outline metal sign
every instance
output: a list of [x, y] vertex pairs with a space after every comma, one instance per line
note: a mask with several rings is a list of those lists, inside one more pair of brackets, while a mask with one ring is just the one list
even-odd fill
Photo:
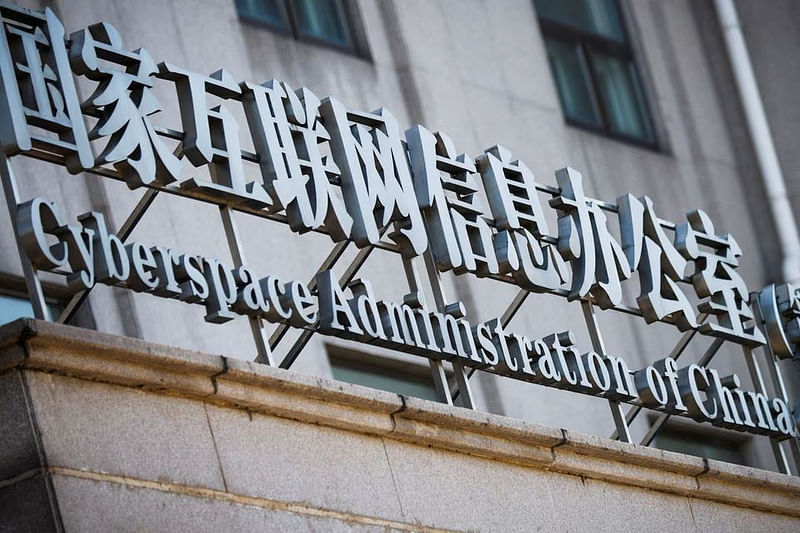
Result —
[[[389, 110], [363, 112], [276, 80], [260, 84], [239, 82], [223, 69], [206, 76], [153, 58], [142, 48], [130, 52], [113, 26], [102, 22], [67, 36], [50, 8], [37, 12], [0, 2], [0, 91], [0, 139], [4, 188], [37, 318], [48, 318], [37, 270], [60, 272], [77, 293], [59, 321], [67, 321], [96, 282], [206, 306], [206, 321], [220, 324], [240, 315], [249, 319], [261, 362], [274, 365], [272, 353], [290, 326], [304, 330], [280, 365], [288, 369], [315, 331], [383, 346], [429, 358], [441, 400], [472, 407], [468, 380], [475, 369], [608, 399], [620, 439], [630, 441], [628, 425], [643, 407], [663, 413], [644, 440], [647, 445], [669, 415], [676, 415], [771, 437], [781, 471], [790, 472], [783, 440], [798, 460], [797, 411], [793, 415], [776, 360], [797, 357], [800, 340], [800, 297], [790, 286], [770, 286], [752, 296], [737, 270], [741, 250], [732, 235], [719, 233], [706, 213], [697, 209], [677, 224], [660, 218], [651, 198], [626, 195], [609, 204], [586, 195], [581, 174], [570, 167], [556, 171], [556, 187], [541, 183], [508, 149], [496, 145], [474, 158], [459, 152], [450, 136], [417, 125], [403, 132]], [[20, 200], [8, 158], [19, 153], [65, 166], [70, 173], [87, 172], [119, 180], [147, 192], [118, 233], [109, 230], [102, 213], [85, 213], [72, 222], [48, 199]], [[234, 264], [126, 239], [159, 191], [218, 204]], [[292, 231], [325, 233], [336, 244], [310, 283], [264, 275], [247, 266], [232, 211], [286, 223]], [[639, 316], [648, 323], [665, 322], [685, 333], [670, 354], [643, 369], [630, 369], [622, 358], [606, 352], [595, 318], [595, 307]], [[582, 304], [593, 347], [578, 347], [570, 330], [534, 339], [505, 329], [530, 293], [552, 293]], [[468, 321], [462, 303], [448, 299], [439, 281], [444, 272], [481, 277], [516, 285], [520, 292], [502, 317], [481, 324]], [[356, 279], [357, 271], [376, 247], [398, 253], [406, 271], [409, 290], [400, 303], [376, 300], [368, 281]], [[741, 345], [757, 390], [743, 390], [737, 375], [723, 376], [707, 365], [725, 341]], [[180, 105], [181, 131], [156, 125], [160, 105], [154, 89], [155, 84], [173, 84]], [[679, 367], [678, 358], [695, 335], [716, 338], [700, 363]], [[330, 271], [350, 242], [360, 250], [340, 281]], [[635, 275], [642, 290], [634, 305], [624, 302], [622, 286]], [[752, 350], [764, 348], [773, 393], [766, 385]], [[435, 302], [425, 302], [417, 263], [423, 261]], [[76, 83], [91, 84], [94, 93], [81, 101]], [[449, 383], [441, 361], [452, 362], [456, 383]], [[248, 124], [238, 124], [232, 108], [240, 107]], [[256, 152], [242, 151], [242, 139], [248, 136]], [[264, 321], [280, 324], [268, 337]], [[620, 401], [634, 406], [623, 414]]]

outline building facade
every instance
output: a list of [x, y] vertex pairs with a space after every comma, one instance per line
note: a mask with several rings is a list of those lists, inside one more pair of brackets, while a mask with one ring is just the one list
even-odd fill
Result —
[[[177, 80], [183, 70], [224, 82], [279, 80], [295, 90], [305, 86], [321, 99], [330, 95], [355, 113], [388, 109], [402, 132], [418, 124], [451, 137], [455, 151], [477, 161], [476, 175], [496, 144], [509, 151], [505, 163], [522, 160], [538, 184], [560, 193], [554, 171], [568, 166], [581, 173], [586, 196], [614, 204], [626, 194], [650, 197], [661, 219], [684, 225], [688, 213], [702, 208], [714, 225], [704, 227], [713, 236], [733, 235], [742, 252], [736, 270], [750, 291], [789, 280], [773, 199], [764, 184], [762, 161], [719, 16], [719, 7], [710, 1], [643, 1], [551, 2], [542, 0], [462, 1], [297, 1], [219, 0], [155, 2], [55, 0], [14, 4], [38, 10], [51, 7], [73, 42], [84, 29], [103, 21], [117, 29], [125, 51], [142, 48]], [[329, 236], [234, 209], [221, 216], [219, 206], [165, 193], [157, 195], [129, 235], [134, 240], [236, 264], [224, 221], [233, 219], [248, 266], [287, 280], [312, 280], [337, 244]], [[203, 307], [98, 283], [69, 321], [87, 329], [249, 362], [258, 355], [249, 321], [242, 317], [222, 323], [208, 323]], [[735, 3], [794, 217], [800, 200], [800, 152], [797, 148], [795, 95], [800, 7], [788, 0]], [[427, 359], [381, 346], [289, 328], [271, 352], [276, 364], [291, 356], [292, 372], [344, 381], [402, 394], [404, 398], [441, 399]], [[618, 430], [607, 400], [478, 371], [469, 379], [474, 410], [572, 432], [607, 438]], [[68, 175], [61, 166], [16, 156], [13, 165], [22, 200], [39, 196], [57, 202], [67, 220], [89, 211], [104, 212], [108, 228], [121, 228], [146, 189], [88, 173]], [[780, 471], [769, 438], [671, 417], [653, 438], [648, 431], [661, 415], [646, 409], [630, 422], [631, 440], [657, 448], [771, 471]], [[646, 324], [640, 315], [596, 308], [594, 312], [606, 353], [623, 356], [632, 370], [668, 356], [685, 334], [672, 324]], [[530, 293], [506, 327], [536, 339], [570, 328], [578, 346], [597, 346], [580, 302], [551, 293]], [[461, 302], [466, 317], [475, 325], [505, 315], [520, 288], [485, 276], [442, 272], [437, 278], [450, 303]], [[376, 300], [399, 301], [412, 291], [399, 255], [380, 246], [367, 255], [350, 245], [332, 268], [336, 277], [348, 275], [370, 281]], [[0, 235], [0, 286], [4, 321], [26, 315], [25, 284], [10, 223]], [[698, 334], [686, 348], [682, 359], [696, 363], [710, 352], [721, 376], [736, 372], [745, 388], [754, 389], [743, 348], [733, 342], [711, 348], [716, 338]], [[185, 131], [186, 112], [172, 82], [153, 87], [161, 108], [152, 121], [165, 130]], [[241, 103], [211, 89], [207, 107], [222, 104], [241, 129], [238, 140], [246, 154], [259, 151]], [[54, 318], [62, 313], [75, 292], [60, 275], [41, 274]], [[800, 386], [800, 366], [790, 358], [779, 363], [791, 403], [796, 403]], [[634, 306], [641, 286], [630, 272], [620, 297]], [[80, 100], [89, 101], [97, 80], [77, 76]], [[466, 529], [471, 526], [442, 519], [420, 519], [421, 526]], [[550, 233], [561, 231], [556, 210], [544, 204]], [[481, 191], [469, 199], [488, 213], [493, 200]], [[204, 180], [198, 168], [184, 164], [180, 179]], [[381, 510], [337, 508], [343, 513], [389, 517]], [[255, 161], [245, 161], [245, 175], [251, 182], [260, 172]], [[439, 370], [455, 384], [459, 370], [446, 362]], [[362, 391], [336, 402], [363, 404]], [[419, 289], [431, 303], [438, 294], [426, 285]], [[407, 522], [399, 519], [373, 527], [399, 527]], [[624, 237], [612, 223], [612, 237], [621, 243]], [[379, 411], [392, 413], [388, 395]], [[798, 474], [784, 443], [792, 475]], [[275, 340], [275, 324], [264, 329]], [[499, 520], [495, 529], [514, 529]]]

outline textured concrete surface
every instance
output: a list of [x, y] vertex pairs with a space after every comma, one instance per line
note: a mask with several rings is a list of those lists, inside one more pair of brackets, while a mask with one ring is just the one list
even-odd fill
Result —
[[0, 447], [3, 451], [0, 461], [0, 479], [9, 479], [39, 467], [40, 463], [40, 458], [37, 450], [36, 435], [26, 399], [26, 388], [20, 371], [12, 370], [0, 375]]
[[73, 379], [42, 373], [31, 373], [29, 377], [29, 385], [39, 424], [40, 437], [50, 466], [62, 466], [144, 479], [155, 479], [216, 489], [224, 489], [224, 483], [218, 466], [214, 444], [203, 404], [185, 399], [151, 394], [127, 388], [111, 388], [105, 384], [86, 382], [78, 388]]
[[124, 485], [103, 481], [93, 481], [66, 476], [56, 475], [54, 481], [59, 494], [63, 494], [61, 501], [63, 523], [66, 531], [113, 531], [117, 532], [152, 531], [190, 531], [195, 532], [246, 531], [277, 532], [297, 531], [342, 532], [352, 531], [361, 532], [386, 531], [387, 527], [342, 520], [338, 517], [321, 514], [317, 516], [282, 509], [210, 498], [205, 498], [150, 488], [132, 489]]
[[[229, 373], [205, 375], [219, 357], [197, 353], [170, 354], [164, 346], [140, 342], [126, 345], [119, 337], [33, 321], [20, 321], [0, 330], [0, 392], [5, 420], [21, 414], [36, 421], [0, 450], [4, 476], [0, 481], [0, 531], [140, 531], [144, 530], [239, 531], [453, 530], [464, 531], [732, 531], [796, 531], [800, 526], [800, 478], [631, 445], [488, 414], [484, 414], [273, 368], [238, 365]], [[182, 381], [159, 381], [158, 372], [182, 371], [190, 382], [207, 380], [216, 392], [207, 395], [205, 385], [189, 390]], [[4, 466], [25, 457], [31, 468], [18, 475]], [[139, 368], [137, 382], [132, 382], [131, 367]]]

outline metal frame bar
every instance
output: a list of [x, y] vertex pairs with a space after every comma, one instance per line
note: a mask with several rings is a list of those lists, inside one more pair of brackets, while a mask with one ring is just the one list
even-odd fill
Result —
[[[442, 361], [434, 359], [428, 359], [435, 386], [441, 401], [450, 405], [454, 405], [454, 401], [458, 398], [459, 404], [463, 407], [470, 409], [475, 409], [474, 401], [469, 382], [469, 376], [463, 363], [452, 363], [458, 394], [454, 395], [450, 386]], [[436, 267], [431, 250], [426, 250], [423, 255], [425, 268], [437, 311], [444, 314], [448, 313], [450, 302], [442, 285], [441, 275]]]
[[[657, 434], [671, 416], [669, 413], [661, 413], [651, 426], [641, 441], [640, 444], [647, 446], [651, 444]], [[724, 339], [718, 337], [709, 347], [700, 359], [697, 364], [701, 366], [705, 366], [708, 365], [724, 343]]]
[[[356, 256], [347, 268], [340, 279], [339, 284], [341, 288], [345, 288], [353, 279], [358, 271], [375, 248], [374, 246], [369, 246], [359, 250]], [[297, 358], [302, 350], [307, 344], [315, 332], [314, 330], [304, 330], [281, 361], [279, 367], [285, 369], [290, 368]], [[336, 261], [333, 261], [329, 268], [333, 266]], [[385, 227], [381, 235], [387, 230]]]
[[26, 287], [35, 318], [48, 321], [53, 321], [46, 303], [43, 288], [36, 269], [23, 249], [19, 235], [17, 224], [17, 207], [19, 203], [19, 193], [14, 172], [7, 154], [0, 152], [0, 175], [9, 217], [16, 241], [20, 261], [25, 279]]
[[[604, 343], [594, 311], [594, 304], [590, 298], [581, 302], [584, 317], [593, 348], [600, 356], [605, 358], [607, 354]], [[619, 440], [629, 443], [632, 442], [628, 424], [624, 415], [619, 401], [608, 399], [609, 404]]]
[[[351, 241], [341, 241], [332, 248], [328, 255], [317, 269], [315, 274], [306, 286], [313, 292], [316, 288], [316, 278], [318, 274], [333, 267], [343, 255]], [[287, 324], [283, 323], [276, 327], [269, 339], [269, 346], [273, 352], [291, 327]]]
[[[510, 303], [505, 312], [501, 316], [500, 323], [504, 329], [507, 326], [521, 308], [523, 304], [531, 292], [525, 289], [520, 289]], [[453, 400], [456, 400], [459, 396], [458, 384], [454, 384], [450, 389]], [[471, 378], [477, 370], [475, 367], [469, 369], [467, 375], [467, 379]]]
[[[245, 207], [221, 205], [212, 198], [172, 186], [149, 185], [147, 193], [161, 191], [217, 205], [221, 211], [239, 211], [259, 217], [286, 223], [286, 216]], [[50, 319], [41, 284], [34, 267], [27, 258], [17, 238], [18, 249], [29, 295], [37, 318]], [[6, 155], [0, 153], [2, 157], [1, 168], [4, 191], [13, 228], [16, 236], [16, 207], [19, 198], [12, 168]], [[642, 406], [635, 406], [623, 415], [618, 401], [609, 401], [617, 430], [612, 437], [622, 435], [622, 440], [630, 439], [628, 424], [641, 412]], [[592, 301], [582, 301], [584, 315], [595, 350], [604, 355], [602, 339], [594, 314]], [[388, 243], [381, 242], [360, 250], [357, 256], [342, 281], [346, 286], [373, 248], [377, 248], [398, 253], [397, 247]], [[272, 333], [268, 341], [264, 337], [260, 319], [258, 327], [260, 334], [256, 338], [267, 350], [260, 350], [259, 357], [278, 344], [289, 328], [282, 325]], [[289, 368], [315, 331], [305, 330], [281, 363], [280, 367]], [[521, 290], [502, 317], [510, 321], [516, 313], [527, 295]], [[459, 369], [456, 376], [459, 387], [469, 393], [469, 377], [475, 372], [472, 368], [468, 374], [462, 365], [458, 365]], [[676, 360], [697, 332], [696, 328], [685, 333], [673, 350]], [[770, 349], [773, 359], [770, 372], [777, 390], [786, 393], [779, 368]], [[108, 168], [87, 169], [88, 173], [119, 180], [124, 180], [118, 171]], [[59, 164], [64, 164], [59, 156], [34, 150], [24, 155]], [[779, 468], [788, 471], [788, 462], [779, 442], [772, 439]], [[332, 266], [341, 257], [347, 242], [336, 244], [326, 260]], [[763, 388], [763, 378], [750, 350], [745, 347], [752, 373]], [[611, 308], [616, 311], [641, 317], [641, 312], [635, 307], [621, 304]], [[182, 141], [182, 132], [158, 127], [157, 134]], [[596, 205], [607, 211], [617, 213], [619, 208], [614, 204], [598, 200]], [[559, 194], [559, 188], [538, 184], [536, 190], [552, 195]], [[443, 397], [458, 398], [459, 391], [443, 385], [441, 392]], [[86, 295], [74, 295], [75, 305], [71, 306], [70, 315], [63, 317], [68, 320], [80, 304]], [[800, 444], [796, 442], [791, 451], [800, 467]], [[244, 160], [254, 162], [259, 159], [256, 154], [242, 151]], [[514, 284], [512, 279], [501, 276], [489, 276], [498, 281]], [[567, 291], [560, 289], [546, 291], [554, 295], [567, 296]], [[440, 385], [446, 384], [444, 371], [441, 367], [438, 378]], [[233, 256], [238, 238], [229, 238], [229, 244], [234, 243], [231, 250]], [[663, 221], [665, 228], [675, 229], [674, 223]], [[657, 434], [658, 428], [650, 428], [653, 435]], [[324, 230], [318, 228], [315, 232], [326, 234]], [[471, 405], [471, 395], [464, 402]], [[553, 237], [544, 237], [545, 241], [550, 242]]]
[[[760, 368], [751, 348], [743, 346], [743, 352], [756, 392], [767, 394], [767, 390], [765, 384]], [[788, 459], [785, 452], [777, 439], [770, 437], [770, 440], [777, 466], [780, 472], [786, 474], [791, 474], [791, 470]]]
[[[154, 188], [166, 193], [212, 204], [218, 207], [220, 203], [218, 199], [205, 195], [197, 190], [190, 190], [176, 186], [162, 186], [155, 184], [147, 184], [145, 188]], [[242, 205], [231, 205], [232, 210], [244, 213], [261, 218], [288, 224], [286, 216], [278, 213], [269, 213], [263, 210]], [[63, 166], [63, 158], [49, 153], [34, 150], [21, 155]], [[86, 173], [117, 180], [124, 181], [120, 173], [111, 168], [101, 167], [85, 170]], [[184, 134], [179, 131], [161, 127], [156, 127], [156, 132], [160, 135], [175, 140], [182, 140]], [[637, 307], [620, 304], [608, 309], [635, 316], [643, 316]], [[607, 212], [618, 213], [618, 208], [616, 204], [596, 199], [587, 198], [599, 207]], [[553, 196], [558, 195], [560, 191], [559, 187], [537, 183], [535, 190]], [[396, 253], [400, 252], [394, 244], [380, 242], [372, 245], [376, 248]], [[499, 275], [491, 275], [486, 278], [517, 286], [513, 279]], [[258, 157], [254, 152], [242, 151], [242, 158], [249, 162], [258, 162]], [[552, 289], [545, 292], [564, 297], [569, 296], [569, 291], [564, 289]], [[660, 220], [663, 227], [674, 230], [676, 225], [670, 221]], [[548, 243], [554, 243], [558, 240], [546, 235], [542, 240]], [[316, 228], [312, 232], [329, 235], [324, 229]], [[664, 323], [671, 323], [668, 319]]]
[[[698, 332], [697, 330], [690, 330], [683, 333], [681, 337], [670, 352], [669, 356], [677, 361], [688, 346], [691, 341]], [[644, 407], [640, 406], [632, 406], [625, 415], [625, 418], [628, 425], [632, 423]], [[704, 312], [698, 315], [698, 321], [703, 321], [708, 316]], [[613, 440], [617, 440], [617, 433], [615, 429], [610, 438]]]
[[[787, 390], [781, 371], [778, 358], [775, 354], [770, 340], [770, 336], [766, 335], [767, 339], [767, 343], [763, 348], [763, 352], [767, 362], [767, 366], [774, 389], [780, 396], [787, 405], [791, 408], [791, 404]], [[795, 472], [800, 473], [800, 437], [788, 438], [790, 451], [795, 467]], [[754, 317], [758, 324], [763, 324], [763, 317], [757, 301], [758, 296], [755, 292], [751, 297], [751, 303], [756, 304], [751, 306], [754, 311]], [[776, 445], [780, 446], [780, 442]]]
[[[243, 247], [236, 223], [232, 212], [229, 206], [220, 206], [219, 209], [226, 238], [234, 264], [236, 268], [243, 266], [246, 262]], [[261, 317], [248, 316], [248, 321], [257, 351], [257, 355], [254, 361], [266, 364], [270, 366], [274, 366], [274, 362]]]
[[[124, 244], [141, 219], [152, 204], [159, 191], [158, 189], [147, 189], [121, 226], [117, 235]], [[62, 324], [68, 324], [74, 317], [78, 310], [87, 298], [92, 288], [86, 288], [75, 293], [60, 314], [56, 322]]]

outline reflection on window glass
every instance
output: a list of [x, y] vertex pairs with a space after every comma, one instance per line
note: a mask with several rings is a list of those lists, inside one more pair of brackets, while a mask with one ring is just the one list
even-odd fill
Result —
[[718, 460], [736, 464], [747, 465], [744, 454], [742, 441], [731, 440], [714, 436], [710, 436], [681, 431], [669, 428], [662, 428], [656, 436], [654, 440], [655, 447], [665, 450], [677, 452], [704, 458]]
[[535, 0], [535, 6], [539, 17], [573, 27], [578, 30], [593, 33], [620, 42], [624, 41], [624, 34], [621, 21], [615, 0]]
[[283, 28], [288, 30], [288, 24], [283, 11], [281, 0], [236, 0], [236, 5], [238, 13], [242, 16]]
[[297, 39], [321, 42], [352, 52], [357, 52], [356, 42], [351, 30], [353, 21], [341, 0], [235, 0], [238, 13], [242, 18], [282, 29], [290, 33]]
[[[34, 318], [34, 313], [30, 301], [24, 298], [0, 294], [0, 325], [13, 321], [19, 318], [25, 317]], [[53, 318], [57, 318], [61, 311], [61, 307], [57, 305], [48, 303], [48, 307]]]
[[599, 53], [592, 53], [593, 63], [599, 91], [606, 110], [610, 129], [616, 133], [644, 139], [651, 138], [652, 133], [648, 118], [644, 108], [643, 97], [636, 73], [630, 62], [625, 62], [610, 56]]
[[600, 126], [601, 120], [592, 99], [589, 83], [588, 73], [577, 45], [566, 43], [547, 38], [546, 43], [548, 55], [565, 115], [569, 118], [582, 123]]
[[534, 0], [554, 79], [566, 121], [614, 137], [649, 146], [656, 146], [656, 138], [650, 113], [616, 0]]
[[347, 44], [347, 40], [342, 12], [337, 0], [297, 0], [294, 4], [296, 12], [298, 33], [303, 36], [311, 37], [343, 45]]
[[363, 360], [355, 361], [331, 358], [330, 363], [334, 379], [360, 385], [414, 397], [437, 401], [438, 399], [432, 380], [424, 371], [420, 372], [415, 369], [389, 368]]

